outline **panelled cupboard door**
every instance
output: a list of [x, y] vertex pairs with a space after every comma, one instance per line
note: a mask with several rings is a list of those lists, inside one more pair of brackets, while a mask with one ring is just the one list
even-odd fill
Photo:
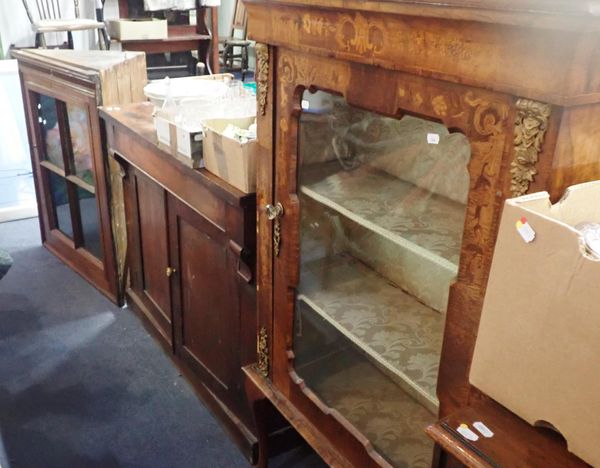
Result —
[[230, 273], [236, 269], [225, 231], [174, 197], [169, 195], [168, 202], [171, 255], [173, 265], [177, 272], [173, 282], [173, 293], [175, 352], [199, 375], [212, 391], [221, 395], [226, 394], [232, 389], [240, 367], [238, 350], [240, 313], [239, 300], [236, 284], [236, 276]]
[[171, 276], [175, 273], [169, 262], [167, 211], [167, 193], [163, 188], [133, 166], [129, 166], [126, 188], [128, 192], [126, 198], [128, 241], [130, 247], [128, 253], [131, 272], [129, 294], [134, 296], [142, 311], [153, 324], [168, 344], [172, 345]]

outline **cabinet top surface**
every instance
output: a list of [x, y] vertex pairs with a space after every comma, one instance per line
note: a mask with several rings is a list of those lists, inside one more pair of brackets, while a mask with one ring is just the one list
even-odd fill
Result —
[[470, 9], [484, 11], [535, 13], [577, 15], [581, 15], [600, 18], [600, 1], [590, 0], [377, 0], [252, 0], [248, 0], [248, 3], [300, 4], [336, 8], [356, 8], [377, 11], [384, 11], [390, 7], [397, 6], [411, 6], [415, 8], [424, 7]]
[[[152, 115], [154, 107], [150, 102], [145, 101], [114, 107], [99, 108], [100, 116], [106, 120], [111, 122], [118, 128], [127, 132], [129, 136], [141, 142], [148, 147], [167, 164], [174, 165], [184, 174], [191, 175], [202, 184], [217, 192], [223, 199], [235, 205], [254, 198], [254, 194], [245, 194], [205, 169], [191, 169], [180, 162], [169, 153], [169, 148], [158, 142]], [[125, 153], [120, 155], [127, 160], [129, 154]]]
[[380, 1], [368, 0], [244, 0], [251, 10], [254, 4], [261, 4], [268, 7], [281, 6], [291, 6], [315, 10], [326, 9], [351, 10], [367, 12], [403, 15], [451, 20], [461, 20], [522, 26], [528, 28], [547, 28], [581, 32], [600, 31], [600, 0], [384, 0]]
[[77, 69], [82, 72], [94, 74], [110, 68], [144, 54], [139, 52], [104, 51], [88, 50], [46, 49], [45, 49], [28, 49], [11, 52], [19, 61], [41, 64], [47, 64], [55, 67]]

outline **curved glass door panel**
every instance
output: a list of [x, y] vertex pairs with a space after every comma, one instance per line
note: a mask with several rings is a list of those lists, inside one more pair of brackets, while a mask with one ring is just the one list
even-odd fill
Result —
[[336, 409], [367, 437], [384, 457], [397, 466], [430, 467], [433, 445], [423, 432], [424, 427], [435, 420], [438, 408], [436, 387], [449, 287], [457, 275], [469, 184], [468, 165], [471, 153], [468, 139], [462, 133], [452, 133], [441, 124], [416, 117], [389, 118], [350, 106], [342, 98], [321, 92], [304, 92], [299, 130], [299, 194], [301, 202], [301, 248], [300, 283], [297, 290], [294, 332], [295, 367], [298, 374], [326, 404]]

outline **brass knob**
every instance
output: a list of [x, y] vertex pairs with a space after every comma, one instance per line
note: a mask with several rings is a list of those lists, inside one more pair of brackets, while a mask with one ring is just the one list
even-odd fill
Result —
[[171, 277], [175, 272], [176, 274], [176, 269], [171, 267], [167, 267], [166, 270], [166, 275], [167, 277]]

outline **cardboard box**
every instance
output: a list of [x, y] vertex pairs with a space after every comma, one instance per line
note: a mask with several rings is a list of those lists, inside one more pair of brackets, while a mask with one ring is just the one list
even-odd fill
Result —
[[[570, 451], [592, 465], [600, 466], [600, 260], [587, 251], [581, 233], [573, 227], [582, 222], [600, 222], [600, 181], [572, 186], [558, 203], [551, 205], [547, 193], [539, 193], [506, 201], [494, 254], [470, 375], [472, 384], [530, 423], [536, 425], [552, 425], [565, 437]], [[519, 234], [516, 223], [524, 217], [536, 236], [529, 244]]]
[[167, 39], [168, 34], [167, 20], [151, 18], [144, 18], [140, 19], [125, 19], [111, 20], [107, 23], [110, 36], [121, 41], [142, 40]]
[[203, 129], [200, 127], [196, 128], [177, 125], [166, 112], [157, 111], [154, 117], [154, 122], [159, 142], [167, 147], [170, 154], [188, 166], [188, 167], [197, 168], [201, 167], [202, 157], [202, 151]]
[[[160, 143], [168, 147], [171, 154], [189, 167], [196, 168], [202, 167], [202, 153], [203, 125], [195, 121], [188, 124], [176, 123], [176, 114], [183, 112], [178, 105], [175, 109], [170, 109], [164, 110], [160, 108], [155, 108], [154, 119], [154, 123], [157, 133], [157, 137]], [[172, 82], [176, 81], [180, 82], [203, 81], [207, 80], [228, 82], [234, 78], [233, 74], [227, 73], [219, 74], [179, 78], [172, 79]], [[154, 97], [155, 102], [159, 97]], [[152, 100], [153, 96], [148, 96]], [[180, 117], [180, 120], [186, 121]]]
[[206, 169], [223, 179], [227, 182], [245, 193], [250, 193], [256, 191], [256, 154], [258, 150], [258, 141], [252, 140], [243, 144], [234, 139], [223, 136], [222, 133], [229, 124], [247, 129], [254, 121], [254, 117], [237, 119], [214, 119], [205, 121], [205, 138], [203, 144], [203, 156]]

